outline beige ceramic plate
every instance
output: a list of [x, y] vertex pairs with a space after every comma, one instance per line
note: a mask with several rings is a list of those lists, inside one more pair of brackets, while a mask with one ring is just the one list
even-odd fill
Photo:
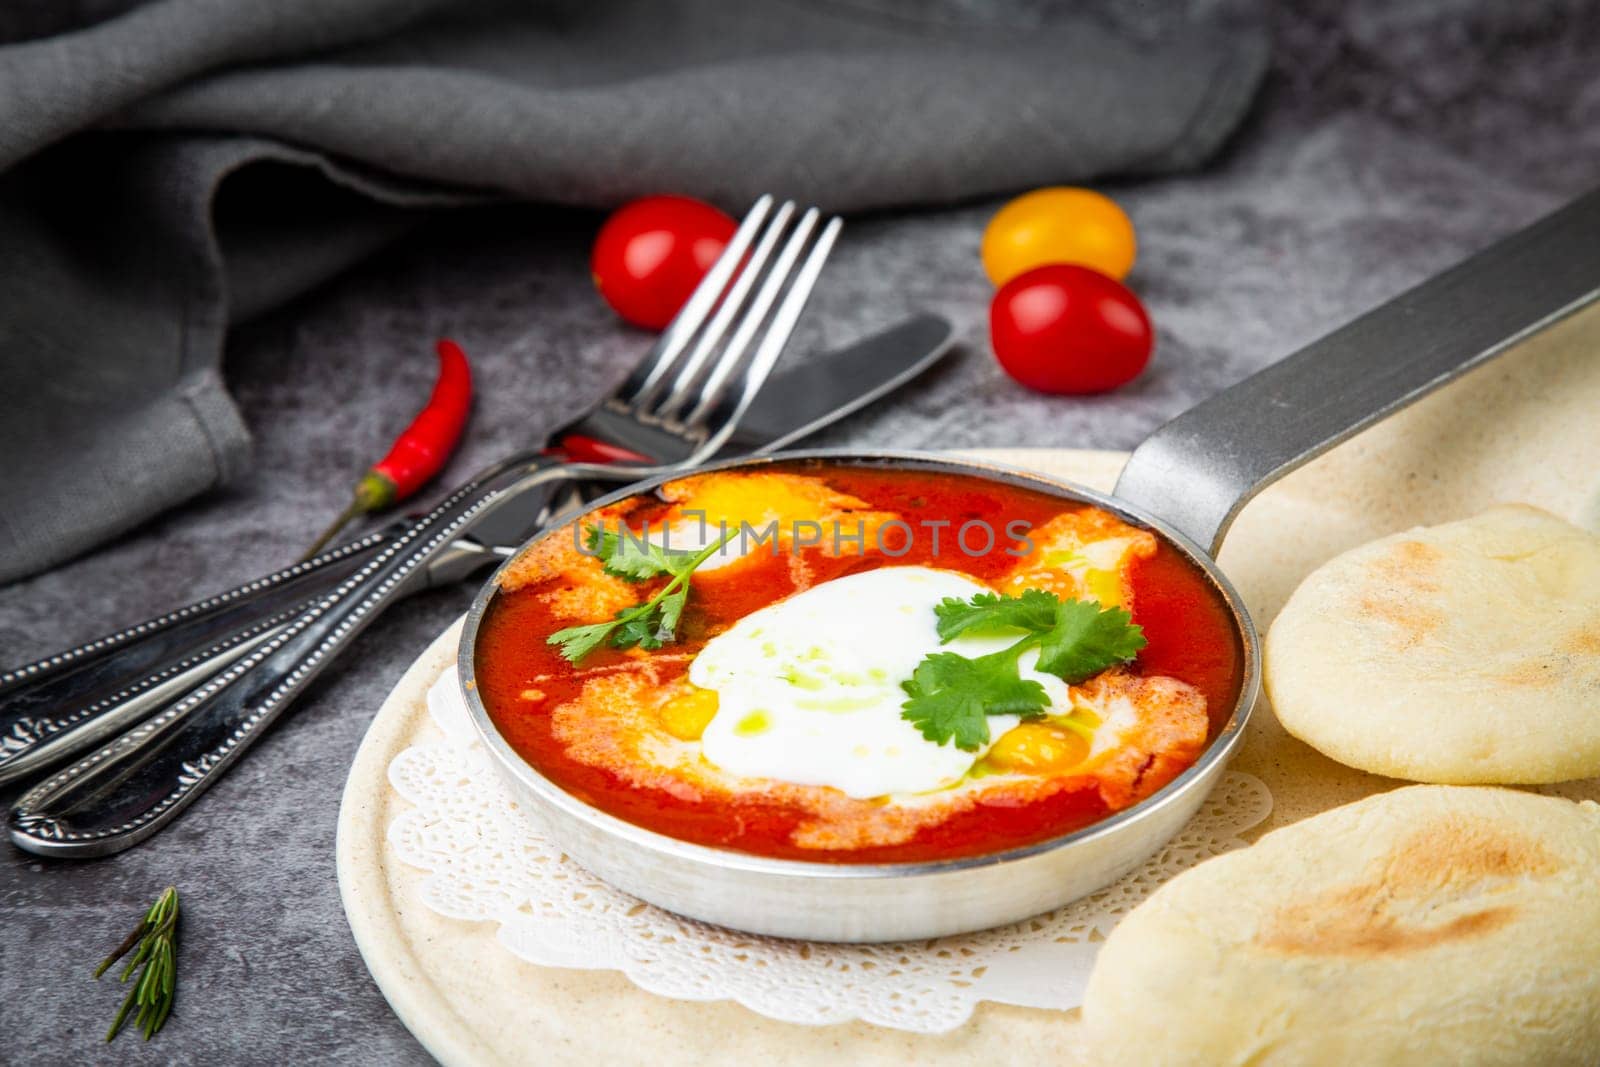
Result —
[[[445, 1064], [648, 1063], [655, 1067], [733, 1062], [802, 1064], [871, 1063], [1058, 1063], [1075, 1053], [1076, 1015], [985, 1004], [954, 1034], [928, 1037], [854, 1024], [815, 1028], [772, 1022], [734, 1004], [676, 1002], [642, 992], [618, 973], [536, 968], [497, 947], [493, 924], [445, 920], [418, 904], [415, 888], [423, 875], [394, 860], [385, 833], [401, 802], [387, 786], [386, 767], [395, 754], [416, 741], [440, 736], [425, 715], [425, 689], [454, 656], [459, 627], [451, 627], [416, 661], [386, 700], [358, 752], [343, 799], [338, 836], [338, 870], [345, 907], [361, 952], [384, 994], [417, 1038]], [[1307, 571], [1340, 550], [1398, 529], [1460, 517], [1499, 501], [1525, 501], [1600, 529], [1600, 311], [1563, 323], [1270, 488], [1245, 510], [1227, 541], [1220, 561], [1264, 627]], [[1264, 779], [1274, 795], [1274, 813], [1254, 834], [1398, 784], [1344, 768], [1285, 735], [1265, 707], [1257, 710], [1234, 766]], [[1097, 489], [1109, 489], [1125, 456], [1118, 453], [1016, 450], [983, 453], [984, 457], [1070, 478]], [[1600, 799], [1600, 779], [1547, 789], [1571, 797]]]

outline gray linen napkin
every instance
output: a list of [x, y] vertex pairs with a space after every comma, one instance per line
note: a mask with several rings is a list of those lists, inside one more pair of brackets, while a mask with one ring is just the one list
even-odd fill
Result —
[[0, 582], [52, 565], [233, 476], [248, 464], [249, 436], [218, 373], [226, 327], [320, 282], [395, 234], [413, 210], [501, 196], [601, 208], [647, 192], [678, 191], [706, 197], [736, 212], [761, 191], [801, 197], [835, 211], [948, 202], [1036, 185], [1188, 169], [1208, 158], [1243, 116], [1266, 64], [1260, 32], [1187, 25], [1154, 39], [1136, 39], [1085, 16], [1014, 28], [954, 18], [950, 7], [787, 0], [466, 1], [462, 0], [163, 0], [108, 3], [121, 13], [47, 34], [15, 12], [56, 19], [42, 4], [1, 15], [0, 80]]

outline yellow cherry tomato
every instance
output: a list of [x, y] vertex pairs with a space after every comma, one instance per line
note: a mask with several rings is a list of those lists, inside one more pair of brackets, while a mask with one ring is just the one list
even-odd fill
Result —
[[981, 254], [986, 273], [994, 285], [1001, 286], [1022, 273], [1046, 264], [1074, 264], [1088, 267], [1120, 281], [1133, 267], [1137, 250], [1133, 225], [1124, 211], [1112, 199], [1086, 188], [1050, 187], [1029, 192], [1007, 203], [990, 221], [982, 237]]

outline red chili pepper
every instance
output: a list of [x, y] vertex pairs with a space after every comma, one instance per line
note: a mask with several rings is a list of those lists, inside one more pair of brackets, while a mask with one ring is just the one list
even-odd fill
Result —
[[357, 484], [352, 502], [302, 558], [314, 556], [345, 524], [358, 515], [378, 512], [408, 498], [440, 471], [458, 443], [469, 414], [471, 398], [471, 374], [465, 353], [456, 342], [443, 338], [436, 344], [441, 367], [429, 401], [395, 441], [388, 454], [368, 471]]
[[562, 437], [560, 451], [570, 462], [591, 463], [651, 463], [650, 458], [634, 451], [585, 435], [573, 433]]

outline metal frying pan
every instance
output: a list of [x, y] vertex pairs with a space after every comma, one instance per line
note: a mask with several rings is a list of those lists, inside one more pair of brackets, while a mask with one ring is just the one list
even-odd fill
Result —
[[[1334, 445], [1600, 296], [1600, 196], [1596, 191], [1169, 422], [1137, 448], [1110, 497], [1064, 482], [993, 466], [910, 453], [808, 452], [713, 464], [705, 470], [745, 470], [796, 459], [969, 474], [1097, 505], [1164, 538], [1199, 566], [1230, 606], [1245, 665], [1244, 683], [1231, 716], [1195, 765], [1149, 798], [1085, 829], [1025, 848], [970, 858], [917, 864], [843, 865], [771, 859], [690, 844], [617, 819], [568, 794], [523, 761], [497, 733], [478, 697], [474, 679], [477, 630], [498, 592], [499, 571], [480, 591], [468, 616], [459, 652], [460, 677], [475, 726], [518, 799], [572, 858], [620, 889], [680, 914], [755, 933], [832, 941], [885, 941], [927, 938], [1004, 924], [1059, 906], [1119, 879], [1174, 836], [1210, 793], [1238, 742], [1259, 690], [1259, 643], [1250, 617], [1213, 558], [1234, 516], [1262, 487]], [[664, 476], [630, 486], [593, 504], [599, 508], [670, 480]]]

